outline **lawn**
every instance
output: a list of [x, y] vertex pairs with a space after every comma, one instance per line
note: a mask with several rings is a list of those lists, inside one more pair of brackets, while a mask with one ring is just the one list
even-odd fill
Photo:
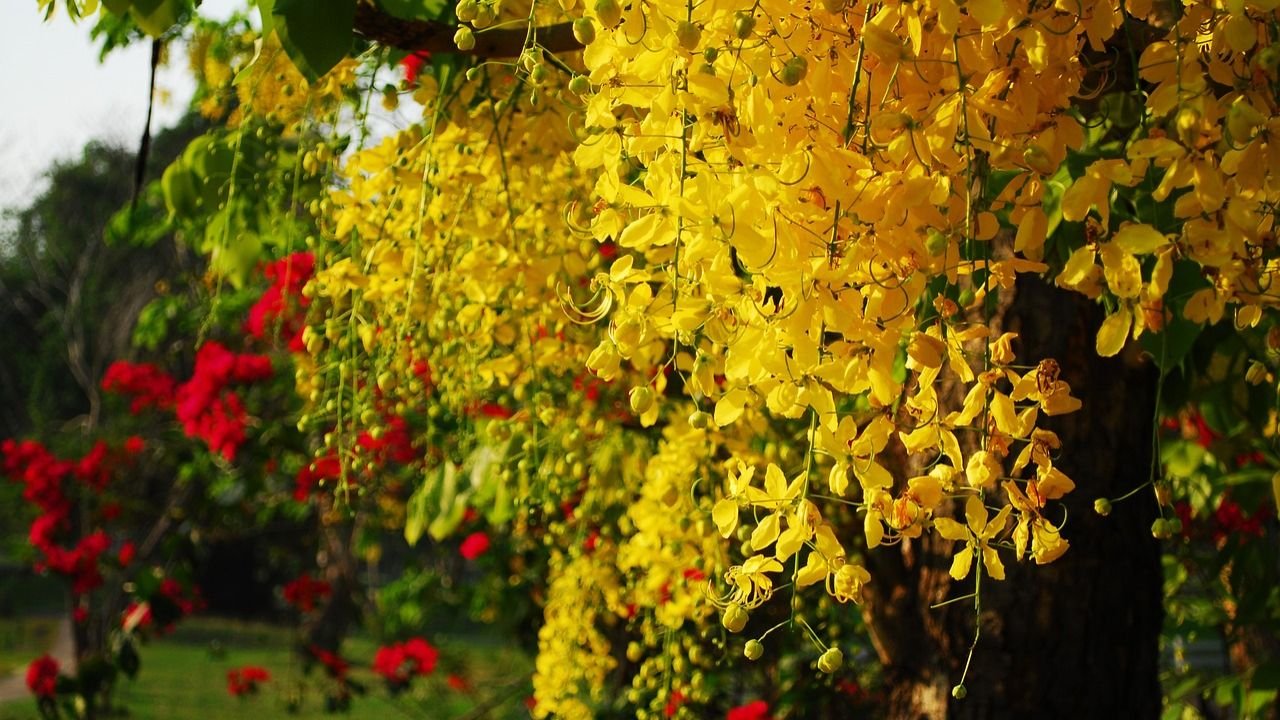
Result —
[[[212, 718], [252, 718], [259, 720], [327, 717], [323, 709], [325, 688], [332, 686], [318, 669], [305, 676], [298, 660], [289, 650], [294, 636], [290, 630], [262, 624], [249, 624], [210, 618], [195, 618], [185, 621], [173, 635], [153, 642], [141, 650], [142, 668], [136, 681], [122, 681], [116, 698], [131, 720], [204, 720]], [[441, 635], [427, 638], [440, 649], [440, 661], [434, 676], [416, 679], [411, 689], [392, 700], [382, 680], [369, 669], [377, 645], [365, 637], [348, 641], [343, 654], [351, 663], [351, 679], [368, 687], [368, 694], [353, 699], [349, 713], [334, 716], [353, 720], [481, 718], [528, 718], [523, 699], [529, 694], [530, 658], [517, 650], [488, 637], [450, 637]], [[226, 671], [248, 665], [264, 666], [273, 676], [256, 695], [236, 698], [227, 693]], [[37, 717], [32, 701], [0, 705], [0, 720], [29, 720]], [[466, 689], [453, 689], [447, 679], [451, 673], [465, 679]], [[292, 700], [297, 709], [292, 714], [286, 705]]]
[[36, 616], [34, 617], [0, 618], [0, 676], [25, 668], [31, 660], [43, 654], [52, 646], [60, 618], [49, 616]]

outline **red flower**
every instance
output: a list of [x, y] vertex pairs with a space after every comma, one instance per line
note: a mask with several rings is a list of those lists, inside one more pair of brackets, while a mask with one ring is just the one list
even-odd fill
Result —
[[685, 703], [686, 698], [682, 691], [676, 690], [671, 693], [667, 703], [664, 709], [664, 716], [669, 718], [675, 715], [679, 707]]
[[438, 659], [438, 650], [421, 637], [414, 637], [404, 643], [403, 647], [405, 658], [414, 662], [413, 672], [418, 675], [429, 675], [434, 672]]
[[406, 83], [411, 85], [415, 83], [424, 62], [430, 59], [430, 53], [426, 51], [416, 51], [408, 55], [401, 60], [401, 64], [404, 70]]
[[310, 653], [323, 665], [330, 676], [336, 679], [344, 680], [349, 670], [349, 663], [334, 652], [327, 650], [316, 645], [309, 646]]
[[136, 455], [142, 453], [145, 449], [145, 442], [140, 436], [134, 435], [127, 438], [123, 444], [123, 448], [126, 453], [130, 455]]
[[30, 691], [38, 697], [54, 697], [56, 690], [56, 685], [59, 672], [59, 665], [57, 661], [47, 654], [35, 660], [29, 665], [26, 676], [26, 682]]
[[404, 645], [398, 644], [393, 645], [380, 647], [375, 654], [373, 664], [373, 671], [394, 685], [402, 685], [409, 680], [405, 660]]
[[312, 579], [309, 573], [305, 573], [283, 586], [283, 595], [286, 603], [297, 608], [302, 612], [312, 612], [315, 607], [315, 601], [319, 598], [326, 597], [331, 594], [331, 587], [329, 583], [322, 580]]
[[726, 716], [726, 720], [768, 720], [769, 705], [763, 700], [757, 700], [750, 703], [730, 709]]
[[269, 672], [265, 668], [254, 666], [247, 666], [243, 668], [230, 670], [227, 674], [227, 687], [229, 694], [237, 697], [257, 692], [259, 683], [268, 682], [271, 677]]
[[446, 679], [447, 683], [451, 689], [456, 690], [454, 691], [465, 693], [470, 691], [470, 684], [462, 677], [456, 674], [449, 674]]
[[106, 369], [101, 385], [104, 390], [133, 397], [129, 412], [136, 415], [148, 407], [163, 409], [172, 407], [175, 400], [176, 382], [173, 378], [154, 364], [146, 363], [136, 364], [124, 361], [117, 361]]
[[487, 552], [490, 548], [490, 541], [486, 533], [482, 532], [475, 532], [464, 539], [460, 547], [460, 553], [466, 560], [474, 560]]
[[136, 554], [136, 547], [131, 541], [127, 541], [122, 544], [118, 554], [118, 561], [121, 567], [126, 567], [132, 562]]

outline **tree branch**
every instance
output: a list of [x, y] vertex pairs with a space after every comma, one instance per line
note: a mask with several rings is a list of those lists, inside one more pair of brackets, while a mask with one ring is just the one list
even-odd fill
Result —
[[[401, 19], [388, 14], [369, 2], [357, 2], [354, 24], [354, 32], [369, 40], [407, 51], [425, 51], [431, 53], [462, 53], [453, 42], [456, 26], [430, 21]], [[464, 54], [485, 58], [515, 58], [524, 50], [528, 30], [524, 26], [510, 29], [491, 29], [475, 32], [476, 45]], [[536, 28], [537, 44], [551, 53], [579, 50], [583, 47], [572, 34], [572, 24], [568, 22]]]

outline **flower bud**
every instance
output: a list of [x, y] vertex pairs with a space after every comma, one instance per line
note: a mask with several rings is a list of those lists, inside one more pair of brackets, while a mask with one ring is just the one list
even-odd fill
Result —
[[594, 7], [595, 13], [601, 24], [607, 28], [612, 28], [617, 26], [621, 22], [622, 14], [622, 9], [617, 0], [596, 0]]
[[958, 700], [963, 700], [967, 695], [967, 689], [963, 684], [959, 684], [952, 687], [951, 693], [952, 697]]
[[747, 611], [739, 603], [732, 603], [726, 607], [722, 615], [721, 621], [724, 628], [732, 633], [740, 632], [745, 626], [749, 618]]
[[1248, 383], [1252, 385], [1259, 385], [1266, 381], [1267, 373], [1267, 367], [1254, 359], [1250, 364], [1245, 376]]
[[709, 413], [702, 411], [696, 411], [689, 416], [688, 422], [690, 426], [695, 429], [702, 430], [707, 429], [712, 424], [712, 418]]
[[753, 661], [758, 660], [763, 654], [763, 645], [757, 639], [752, 639], [747, 641], [744, 647], [744, 655], [748, 660]]
[[654, 403], [655, 397], [654, 391], [647, 386], [639, 386], [631, 389], [629, 393], [629, 398], [630, 406], [634, 413], [641, 415], [651, 409]]
[[461, 26], [456, 32], [454, 38], [455, 45], [463, 52], [469, 51], [475, 47], [475, 39], [473, 31], [469, 27]]
[[1112, 504], [1110, 500], [1106, 498], [1097, 498], [1094, 503], [1094, 509], [1097, 514], [1104, 517], [1109, 515], [1112, 510]]
[[573, 34], [576, 40], [585, 46], [594, 41], [596, 34], [594, 25], [589, 18], [579, 18], [573, 22], [572, 28]]
[[843, 653], [837, 648], [831, 647], [822, 654], [819, 658], [817, 664], [819, 670], [828, 674], [832, 674], [842, 666], [843, 662]]

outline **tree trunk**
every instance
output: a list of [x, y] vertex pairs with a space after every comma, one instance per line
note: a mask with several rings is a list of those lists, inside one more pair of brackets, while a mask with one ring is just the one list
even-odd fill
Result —
[[[1045, 357], [1055, 358], [1084, 409], [1040, 423], [1059, 434], [1063, 447], [1054, 464], [1076, 482], [1076, 490], [1064, 499], [1069, 552], [1052, 564], [1006, 563], [1008, 579], [982, 583], [981, 633], [966, 683], [967, 699], [953, 700], [950, 689], [960, 681], [973, 632], [974, 603], [965, 600], [932, 610], [929, 605], [973, 591], [973, 579], [954, 584], [948, 575], [953, 544], [934, 535], [868, 553], [874, 579], [864, 611], [886, 674], [887, 718], [1117, 717], [1154, 719], [1162, 709], [1157, 672], [1158, 636], [1162, 620], [1160, 550], [1149, 529], [1156, 512], [1149, 495], [1140, 493], [1103, 518], [1091, 508], [1096, 497], [1118, 497], [1146, 481], [1150, 472], [1156, 369], [1133, 353], [1102, 360], [1094, 352], [1094, 338], [1102, 317], [1101, 307], [1086, 298], [1050, 287], [1034, 277], [1022, 276], [992, 326], [1020, 333], [1020, 364], [1033, 365]], [[1051, 508], [1049, 520], [1062, 522]]]

